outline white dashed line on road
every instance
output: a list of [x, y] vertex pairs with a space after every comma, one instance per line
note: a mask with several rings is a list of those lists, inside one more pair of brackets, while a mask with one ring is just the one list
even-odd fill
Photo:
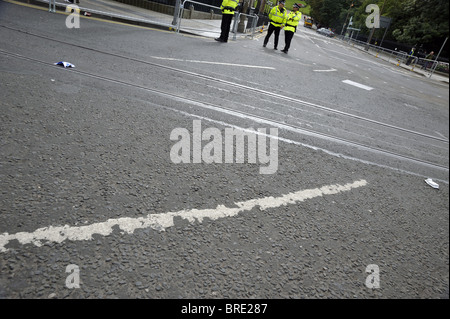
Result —
[[334, 69], [324, 70], [312, 70], [315, 72], [336, 72], [337, 70], [333, 68]]
[[350, 80], [346, 80], [342, 81], [342, 82], [359, 88], [369, 91], [373, 90], [374, 88], [358, 83]]

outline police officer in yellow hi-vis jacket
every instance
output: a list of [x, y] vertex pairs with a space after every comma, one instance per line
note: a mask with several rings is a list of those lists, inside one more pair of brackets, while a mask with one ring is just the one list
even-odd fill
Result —
[[231, 24], [235, 11], [239, 4], [239, 0], [223, 0], [221, 7], [222, 13], [221, 33], [220, 37], [215, 39], [216, 41], [225, 43], [229, 41], [228, 40], [230, 29]]
[[301, 19], [301, 12], [299, 12], [299, 10], [300, 6], [298, 4], [294, 4], [293, 7], [293, 11], [290, 12], [287, 18], [286, 24], [284, 29], [285, 33], [285, 48], [281, 51], [287, 54], [290, 47], [291, 42], [297, 27]]
[[264, 40], [263, 48], [266, 47], [270, 38], [273, 32], [275, 34], [274, 49], [277, 50], [279, 38], [280, 30], [285, 26], [287, 19], [287, 10], [284, 8], [285, 4], [285, 0], [280, 0], [277, 6], [272, 9], [269, 14], [269, 18], [271, 22], [270, 21], [268, 32]]

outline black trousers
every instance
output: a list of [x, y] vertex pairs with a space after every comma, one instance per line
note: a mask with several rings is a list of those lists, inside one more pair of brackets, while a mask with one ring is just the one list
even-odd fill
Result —
[[274, 33], [275, 33], [274, 49], [275, 48], [279, 47], [278, 46], [280, 32], [281, 28], [280, 27], [276, 27], [271, 23], [270, 22], [268, 32], [264, 40], [264, 45], [268, 45], [267, 44], [273, 32]]
[[293, 36], [294, 36], [294, 32], [290, 31], [285, 31], [285, 46], [284, 50], [287, 51], [289, 50]]
[[221, 28], [221, 32], [220, 39], [221, 39], [226, 42], [228, 41], [229, 34], [231, 26], [231, 23], [234, 15], [232, 14], [223, 14], [222, 17]]

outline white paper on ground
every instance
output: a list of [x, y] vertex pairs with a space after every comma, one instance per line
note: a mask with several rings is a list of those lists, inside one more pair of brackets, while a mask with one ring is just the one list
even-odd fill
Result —
[[435, 183], [432, 179], [429, 178], [424, 181], [430, 186], [436, 189], [439, 189], [439, 184]]

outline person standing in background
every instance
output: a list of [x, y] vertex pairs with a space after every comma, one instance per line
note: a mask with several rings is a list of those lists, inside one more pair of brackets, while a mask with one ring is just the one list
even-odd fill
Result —
[[287, 54], [290, 47], [291, 42], [297, 27], [301, 19], [301, 14], [299, 11], [300, 6], [298, 4], [294, 3], [293, 7], [293, 11], [290, 12], [287, 18], [287, 20], [286, 25], [284, 29], [285, 33], [285, 47], [282, 51], [282, 52]]
[[221, 33], [220, 37], [215, 39], [216, 41], [224, 43], [228, 42], [228, 40], [231, 24], [235, 11], [239, 4], [239, 0], [223, 0], [221, 7], [222, 13]]
[[412, 62], [414, 59], [414, 57], [416, 49], [417, 48], [413, 47], [410, 52], [408, 57], [407, 58], [406, 66], [407, 65], [409, 66]]
[[270, 12], [269, 16], [271, 23], [270, 21], [268, 32], [264, 40], [263, 47], [266, 47], [272, 34], [275, 33], [274, 48], [276, 51], [278, 46], [279, 36], [281, 29], [285, 26], [287, 18], [287, 11], [285, 8], [285, 0], [280, 0], [277, 6], [273, 8]]
[[432, 51], [425, 57], [425, 61], [424, 64], [422, 68], [423, 69], [426, 71], [430, 66], [430, 65], [434, 62], [430, 61], [434, 59], [434, 51]]

